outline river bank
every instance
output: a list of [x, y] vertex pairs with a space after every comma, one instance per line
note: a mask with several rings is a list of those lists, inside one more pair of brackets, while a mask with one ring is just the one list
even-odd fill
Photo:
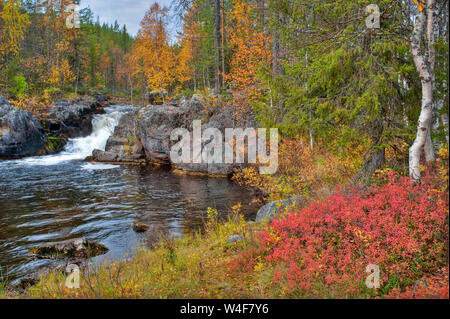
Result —
[[[152, 249], [139, 249], [133, 257], [103, 263], [80, 274], [78, 287], [67, 286], [67, 280], [74, 277], [59, 270], [42, 276], [39, 283], [20, 293], [4, 290], [0, 295], [5, 298], [220, 298], [448, 298], [448, 189], [440, 189], [448, 180], [448, 174], [438, 168], [424, 175], [424, 181], [419, 184], [411, 184], [409, 179], [391, 172], [381, 179], [388, 183], [370, 186], [367, 190], [349, 189], [337, 192], [325, 200], [316, 200], [301, 206], [289, 208], [272, 222], [246, 222], [237, 205], [225, 221], [218, 221], [219, 211], [208, 208], [203, 230], [176, 239], [160, 232], [158, 244]], [[379, 287], [370, 286], [365, 279], [371, 276], [366, 271], [367, 264], [379, 267]], [[396, 218], [400, 214], [405, 218]]]
[[83, 237], [106, 245], [110, 250], [107, 254], [93, 259], [98, 263], [105, 259], [119, 258], [126, 254], [132, 254], [136, 246], [151, 244], [150, 234], [136, 234], [130, 226], [135, 222], [142, 222], [170, 233], [177, 237], [200, 228], [208, 207], [214, 207], [220, 210], [222, 219], [230, 212], [228, 208], [241, 202], [244, 206], [244, 212], [248, 219], [253, 218], [259, 207], [251, 204], [255, 195], [227, 179], [210, 178], [207, 174], [173, 174], [170, 167], [149, 165], [112, 165], [105, 163], [92, 163], [84, 161], [95, 149], [102, 150], [118, 127], [121, 117], [134, 111], [134, 107], [123, 105], [110, 105], [89, 116], [91, 131], [90, 135], [69, 138], [60, 153], [38, 156], [26, 156], [20, 159], [0, 161], [0, 212], [0, 224], [5, 231], [0, 233], [1, 270], [3, 279], [8, 277], [8, 282], [44, 268], [51, 268], [62, 264], [51, 260], [36, 259], [28, 253], [30, 249], [48, 243]]

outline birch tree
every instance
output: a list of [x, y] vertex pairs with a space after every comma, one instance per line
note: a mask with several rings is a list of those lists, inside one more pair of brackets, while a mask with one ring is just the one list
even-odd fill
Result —
[[411, 51], [415, 66], [419, 74], [421, 82], [422, 92], [421, 111], [419, 117], [416, 137], [412, 145], [409, 150], [409, 173], [412, 178], [416, 179], [420, 179], [420, 173], [419, 166], [422, 150], [425, 152], [425, 160], [429, 162], [435, 159], [431, 135], [431, 128], [433, 113], [433, 96], [435, 55], [434, 40], [434, 34], [436, 11], [436, 4], [434, 0], [428, 0], [425, 4], [419, 3], [418, 9], [419, 13], [415, 19], [414, 28], [411, 40]]

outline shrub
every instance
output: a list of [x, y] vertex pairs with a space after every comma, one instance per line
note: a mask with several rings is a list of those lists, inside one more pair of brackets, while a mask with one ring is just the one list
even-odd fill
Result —
[[9, 92], [13, 94], [16, 97], [20, 98], [24, 98], [26, 94], [26, 91], [28, 87], [25, 77], [21, 76], [14, 76]]
[[309, 147], [309, 143], [306, 139], [290, 140], [284, 139], [279, 149], [279, 165], [277, 173], [273, 175], [260, 175], [254, 167], [244, 168], [242, 171], [235, 174], [234, 178], [239, 184], [256, 188], [261, 190], [266, 194], [270, 195], [270, 200], [277, 200], [301, 195], [306, 198], [315, 198], [319, 197], [323, 194], [328, 195], [330, 189], [339, 184], [347, 182], [358, 171], [362, 165], [362, 160], [363, 146], [358, 146], [347, 149], [345, 153], [337, 155], [317, 142], [313, 150]]
[[[292, 212], [283, 218], [274, 220], [261, 236], [268, 252], [266, 259], [271, 263], [285, 265], [274, 274], [274, 279], [290, 288], [290, 293], [323, 296], [324, 292], [330, 297], [383, 296], [390, 292], [393, 297], [408, 294], [417, 282], [435, 274], [442, 268], [448, 269], [448, 169], [441, 167], [425, 174], [420, 183], [414, 183], [409, 178], [392, 171], [385, 174], [384, 181], [379, 185], [375, 184], [367, 189], [349, 189], [337, 191], [325, 201], [316, 201], [297, 212]], [[380, 288], [373, 290], [365, 287], [366, 268], [370, 263], [380, 266], [381, 276]], [[448, 294], [448, 275], [445, 280], [434, 286], [436, 294], [440, 296]]]

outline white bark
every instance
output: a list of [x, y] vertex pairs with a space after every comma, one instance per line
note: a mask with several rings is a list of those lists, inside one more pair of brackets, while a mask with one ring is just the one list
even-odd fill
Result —
[[426, 54], [421, 53], [421, 41], [425, 24], [425, 11], [420, 12], [416, 19], [413, 33], [411, 41], [411, 50], [416, 68], [420, 76], [422, 88], [422, 93], [421, 112], [419, 118], [416, 138], [409, 151], [409, 172], [411, 177], [418, 180], [420, 176], [419, 164], [422, 150], [424, 150], [426, 155], [426, 161], [430, 161], [434, 160], [434, 153], [431, 138], [431, 127], [433, 112], [433, 87], [434, 63], [435, 59], [434, 52], [434, 25], [435, 11], [434, 0], [428, 0], [426, 7], [427, 16], [426, 27], [426, 39], [425, 43], [426, 49]]

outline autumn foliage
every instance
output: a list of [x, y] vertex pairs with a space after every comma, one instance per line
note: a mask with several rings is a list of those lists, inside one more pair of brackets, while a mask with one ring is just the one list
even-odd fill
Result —
[[252, 110], [250, 101], [262, 94], [262, 87], [260, 81], [257, 76], [262, 67], [270, 65], [271, 57], [270, 45], [271, 45], [270, 37], [262, 30], [257, 28], [252, 18], [252, 12], [254, 9], [247, 1], [238, 0], [233, 1], [234, 9], [230, 14], [230, 18], [233, 23], [231, 28], [230, 35], [229, 44], [233, 52], [232, 58], [230, 64], [230, 69], [228, 73], [223, 75], [227, 84], [231, 87], [231, 91], [234, 99], [233, 104], [234, 112], [237, 117], [246, 117]]
[[257, 169], [252, 167], [246, 168], [239, 172], [233, 177], [239, 184], [260, 189], [273, 200], [282, 199], [289, 197], [301, 195], [306, 198], [312, 198], [329, 194], [330, 189], [339, 184], [343, 184], [349, 182], [351, 178], [360, 168], [362, 164], [363, 145], [359, 145], [346, 149], [344, 154], [340, 154], [332, 151], [318, 142], [312, 151], [307, 140], [303, 138], [299, 138], [294, 140], [283, 139], [279, 149], [279, 166], [276, 174], [272, 175], [259, 175]]
[[184, 47], [178, 50], [169, 44], [168, 21], [168, 9], [155, 3], [146, 14], [144, 18], [141, 22], [141, 29], [134, 45], [132, 54], [129, 60], [129, 65], [132, 70], [135, 77], [140, 74], [144, 88], [152, 90], [168, 90], [178, 84], [182, 84], [189, 79], [190, 71], [186, 64], [190, 57], [190, 49], [182, 39], [180, 40]]
[[[293, 296], [297, 295], [339, 297], [371, 296], [410, 297], [432, 297], [448, 297], [448, 256], [449, 224], [448, 175], [447, 168], [428, 170], [421, 183], [413, 183], [411, 179], [392, 172], [387, 173], [380, 181], [381, 185], [375, 184], [366, 189], [355, 188], [338, 190], [325, 201], [315, 201], [303, 209], [289, 214], [272, 222], [262, 235], [262, 244], [267, 248], [266, 261], [278, 265], [274, 275], [274, 281], [285, 287], [287, 294]], [[371, 263], [381, 267], [380, 289], [369, 289], [365, 286], [366, 268]]]

